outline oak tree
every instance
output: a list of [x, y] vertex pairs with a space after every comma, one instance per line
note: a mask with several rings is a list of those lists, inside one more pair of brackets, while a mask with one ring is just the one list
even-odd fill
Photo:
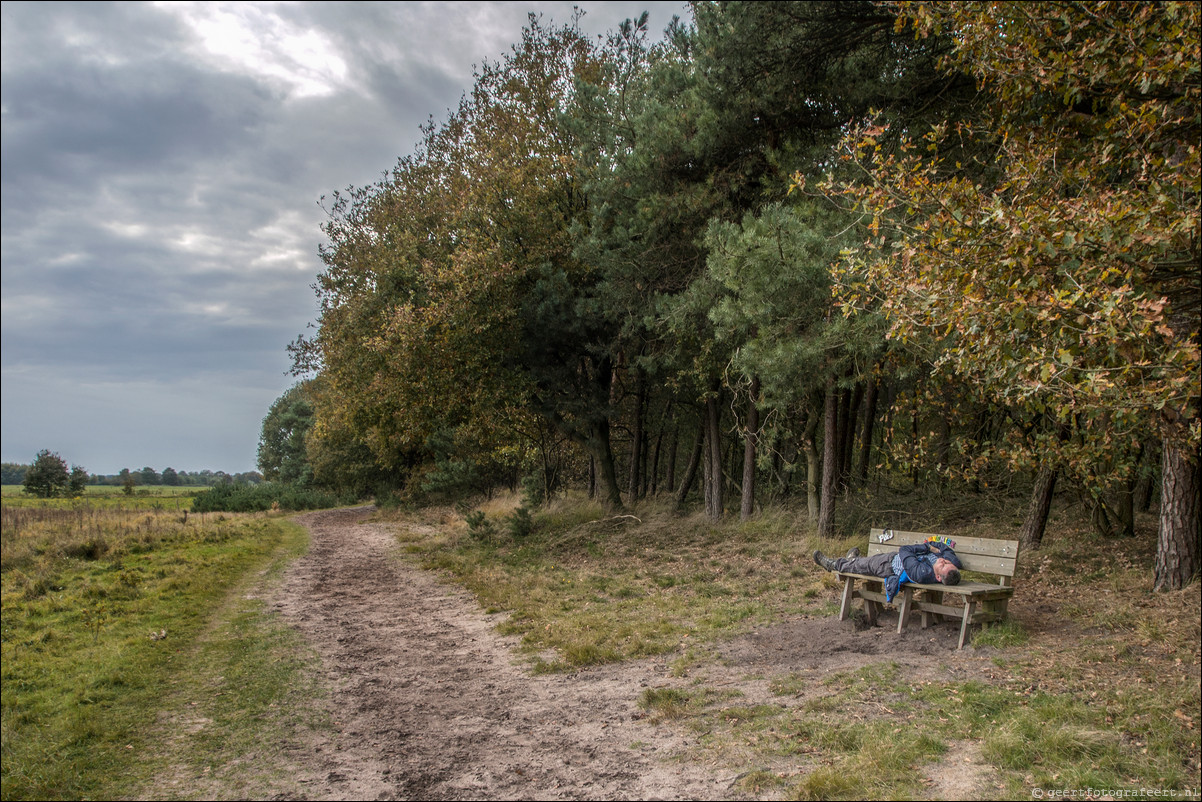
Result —
[[[1198, 572], [1199, 338], [1199, 7], [1195, 4], [1028, 3], [974, 4], [932, 2], [897, 4], [919, 37], [942, 33], [956, 42], [945, 64], [975, 76], [988, 101], [982, 114], [951, 118], [927, 131], [902, 131], [898, 148], [883, 147], [884, 123], [867, 123], [848, 137], [845, 158], [866, 168], [861, 179], [829, 184], [871, 216], [872, 235], [858, 255], [892, 322], [891, 336], [903, 340], [928, 332], [940, 338], [942, 365], [979, 384], [1000, 401], [1086, 433], [1084, 448], [1118, 450], [1156, 431], [1164, 444], [1162, 508], [1155, 583], [1158, 588], [1180, 587]], [[974, 165], [964, 154], [986, 151], [991, 154]]]

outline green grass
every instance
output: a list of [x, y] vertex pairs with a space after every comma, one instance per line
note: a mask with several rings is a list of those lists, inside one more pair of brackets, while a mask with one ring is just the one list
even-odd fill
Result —
[[[214, 612], [224, 608], [240, 578], [286, 559], [304, 546], [305, 534], [298, 526], [279, 518], [241, 516], [180, 519], [174, 512], [89, 509], [87, 516], [45, 505], [45, 515], [12, 514], [5, 501], [1, 581], [3, 613], [2, 724], [2, 795], [4, 799], [115, 798], [150, 776], [169, 752], [152, 736], [159, 712], [172, 703], [168, 689], [182, 688], [222, 665], [227, 682], [238, 676], [239, 661], [233, 651], [243, 645], [264, 655], [295, 652], [295, 644], [266, 647], [276, 635], [262, 628], [254, 636], [210, 638]], [[276, 681], [262, 672], [263, 662], [255, 656], [241, 675], [266, 684], [265, 696], [284, 694], [284, 687], [298, 685], [296, 670], [290, 669]], [[230, 610], [232, 624], [249, 633], [251, 609]], [[239, 682], [238, 706], [258, 704], [243, 690], [255, 683]], [[211, 647], [201, 655], [196, 650], [203, 640]]]
[[[161, 704], [158, 721], [149, 739], [160, 745], [139, 761], [140, 773], [150, 779], [138, 798], [187, 799], [220, 798], [300, 798], [304, 792], [295, 779], [301, 768], [286, 758], [290, 747], [300, 746], [307, 732], [329, 730], [332, 726], [325, 708], [313, 702], [324, 697], [325, 690], [318, 680], [317, 658], [296, 632], [283, 624], [262, 601], [237, 586], [191, 649], [187, 671], [173, 674]], [[284, 545], [270, 564], [268, 584], [293, 552], [303, 545], [304, 537]], [[255, 585], [261, 589], [260, 571], [253, 572]]]
[[1023, 645], [1028, 641], [1029, 637], [1022, 625], [1013, 620], [1009, 620], [991, 624], [974, 635], [973, 644], [979, 647], [987, 646], [1002, 649]]
[[639, 700], [639, 708], [662, 719], [676, 719], [685, 717], [705, 703], [700, 694], [686, 690], [674, 688], [650, 688], [643, 691]]

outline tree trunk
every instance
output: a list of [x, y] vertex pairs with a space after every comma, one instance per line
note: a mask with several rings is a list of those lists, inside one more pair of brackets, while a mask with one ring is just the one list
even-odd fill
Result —
[[741, 451], [738, 447], [738, 438], [732, 437], [727, 439], [724, 447], [725, 451], [723, 461], [724, 468], [723, 475], [723, 495], [724, 499], [733, 492], [741, 493], [740, 485], [736, 483], [736, 477], [741, 484]]
[[858, 413], [863, 397], [863, 385], [858, 383], [848, 398], [848, 406], [844, 419], [844, 427], [842, 431], [840, 466], [840, 482], [845, 493], [849, 492], [852, 487], [853, 464], [855, 435], [857, 429]]
[[771, 468], [772, 498], [777, 501], [783, 500], [788, 496], [790, 475], [784, 470], [785, 460], [782, 453], [784, 445], [779, 433], [775, 436], [771, 449]]
[[703, 424], [699, 429], [693, 450], [686, 468], [685, 475], [679, 488], [676, 492], [675, 499], [677, 507], [682, 506], [695, 481], [698, 469], [702, 459], [705, 441], [705, 429]]
[[865, 400], [865, 415], [861, 441], [860, 455], [858, 469], [856, 477], [856, 487], [862, 487], [867, 484], [868, 468], [871, 458], [871, 450], [874, 433], [878, 391], [878, 382], [874, 379], [869, 382]]
[[646, 401], [646, 384], [642, 370], [635, 369], [635, 404], [630, 451], [630, 458], [627, 494], [632, 503], [639, 497], [641, 482], [641, 474], [644, 433], [644, 409]]
[[1117, 506], [1117, 513], [1120, 527], [1119, 534], [1128, 537], [1133, 537], [1135, 533], [1134, 528], [1134, 505], [1136, 481], [1136, 477], [1131, 476], [1120, 491]]
[[677, 451], [680, 435], [680, 425], [678, 420], [674, 423], [672, 438], [669, 445], [667, 461], [667, 472], [666, 477], [665, 486], [670, 492], [675, 486], [675, 473], [677, 457]]
[[850, 392], [846, 389], [838, 393], [836, 405], [835, 442], [835, 463], [836, 479], [840, 489], [844, 486], [846, 473], [845, 454], [846, 456], [845, 438], [848, 427], [848, 418], [850, 407]]
[[1133, 494], [1133, 505], [1135, 510], [1146, 512], [1150, 509], [1154, 494], [1153, 477], [1153, 471], [1150, 466], [1154, 459], [1155, 451], [1154, 443], [1150, 441], [1145, 441], [1140, 444], [1139, 448], [1137, 464], [1139, 468]]
[[662, 427], [657, 434], [654, 445], [649, 470], [645, 471], [644, 486], [645, 490], [644, 494], [648, 494], [653, 497], [656, 495], [658, 487], [658, 475], [661, 450], [664, 434]]
[[805, 429], [804, 444], [807, 472], [806, 478], [807, 486], [807, 505], [808, 521], [814, 525], [819, 519], [820, 500], [819, 489], [819, 469], [820, 461], [816, 445], [816, 433], [819, 416], [815, 410], [811, 408]]
[[705, 472], [706, 488], [705, 499], [707, 516], [712, 520], [718, 520], [722, 517], [724, 504], [723, 495], [724, 482], [720, 433], [720, 410], [716, 394], [711, 393], [706, 399], [705, 414], [706, 453]]
[[1136, 478], [1131, 493], [1131, 501], [1132, 511], [1146, 512], [1152, 508], [1152, 500], [1155, 494], [1152, 465], [1156, 457], [1156, 445], [1154, 440], [1143, 440], [1139, 446], [1138, 457], [1136, 461]]
[[828, 382], [824, 407], [824, 442], [820, 506], [817, 530], [820, 537], [831, 537], [834, 533], [834, 516], [837, 491], [838, 469], [838, 393], [833, 381]]
[[1194, 456], [1170, 437], [1166, 437], [1162, 445], [1163, 456], [1158, 544], [1155, 562], [1154, 590], [1177, 590], [1185, 587], [1198, 575], [1200, 567], [1199, 466]]
[[896, 448], [895, 435], [895, 407], [899, 388], [892, 382], [885, 386], [884, 410], [881, 431], [881, 449], [888, 458], [892, 457]]
[[608, 511], [618, 511], [624, 508], [618, 486], [609, 433], [609, 423], [607, 419], [602, 419], [591, 426], [588, 441], [588, 448], [596, 463], [598, 471], [600, 503]]
[[755, 492], [756, 453], [759, 427], [759, 413], [757, 405], [760, 393], [760, 382], [758, 378], [753, 378], [751, 386], [747, 412], [747, 428], [744, 453], [740, 519], [744, 521], [750, 519], [754, 512]]
[[1090, 503], [1090, 520], [1095, 533], [1103, 537], [1109, 537], [1117, 534], [1117, 528], [1112, 518], [1112, 514], [1104, 498], [1093, 498]]
[[1043, 465], [1037, 475], [1028, 510], [1020, 535], [1021, 544], [1025, 548], [1039, 548], [1044, 534], [1055, 487], [1058, 477], [1058, 467]]

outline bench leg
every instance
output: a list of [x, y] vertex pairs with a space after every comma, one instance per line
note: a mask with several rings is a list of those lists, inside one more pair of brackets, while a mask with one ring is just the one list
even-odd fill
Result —
[[908, 621], [911, 609], [912, 593], [912, 589], [908, 588], [904, 588], [901, 592], [902, 596], [897, 630], [898, 634], [902, 633]]
[[850, 608], [853, 597], [854, 578], [848, 576], [844, 581], [839, 619], [841, 621], [847, 620], [850, 612]]
[[976, 602], [970, 599], [966, 599], [965, 602], [961, 629], [957, 648], [962, 649], [965, 645], [974, 610], [975, 610]]
[[865, 599], [865, 610], [869, 626], [876, 626], [878, 615], [882, 608], [879, 602]]
[[[924, 609], [921, 613], [921, 625], [923, 629], [926, 629], [934, 623], [939, 622], [942, 618], [941, 614], [929, 612]], [[943, 592], [937, 592], [929, 591], [924, 594], [924, 599], [928, 599], [937, 604], [943, 604]]]

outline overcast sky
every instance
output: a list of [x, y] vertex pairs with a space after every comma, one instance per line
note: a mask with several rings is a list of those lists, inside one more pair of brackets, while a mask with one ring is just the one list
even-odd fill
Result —
[[123, 469], [254, 471], [261, 421], [273, 401], [293, 383], [285, 347], [315, 319], [322, 194], [372, 183], [413, 148], [427, 119], [442, 121], [472, 84], [473, 66], [499, 59], [519, 37], [529, 12], [542, 13], [544, 22], [570, 22], [573, 5], [585, 10], [584, 29], [598, 35], [647, 9], [653, 34], [687, 11], [684, 2], [122, 3], [2, 3], [2, 330], [0, 334], [3, 462], [29, 463], [43, 447], [94, 473], [114, 474]]

